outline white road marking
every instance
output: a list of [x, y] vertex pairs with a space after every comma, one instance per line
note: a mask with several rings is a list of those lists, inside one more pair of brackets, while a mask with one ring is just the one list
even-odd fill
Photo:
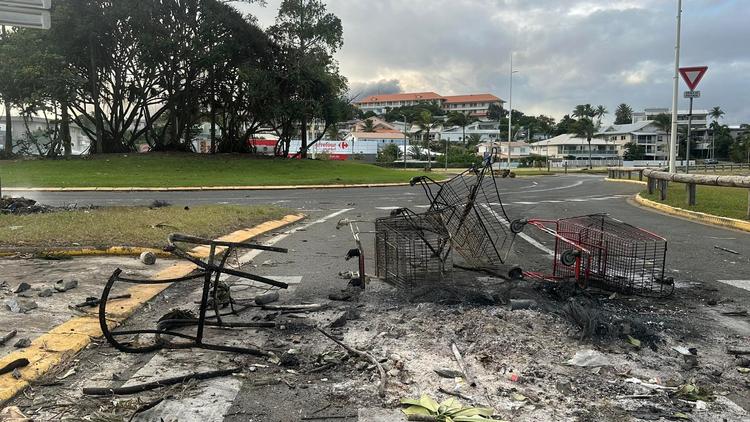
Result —
[[750, 280], [716, 280], [719, 282], [739, 288], [750, 291]]
[[394, 206], [388, 206], [384, 207], [375, 207], [375, 209], [382, 210], [394, 210], [399, 209], [402, 207]]
[[[518, 233], [518, 236], [525, 240], [530, 244], [543, 252], [550, 256], [554, 258], [555, 252], [531, 237], [523, 233]], [[506, 219], [502, 217], [498, 214], [490, 207], [486, 204], [482, 204], [488, 211], [504, 225], [510, 229], [510, 223]]]
[[573, 188], [582, 185], [585, 181], [578, 181], [570, 185], [561, 186], [552, 188], [543, 189], [535, 190], [537, 189], [532, 190], [512, 191], [501, 191], [500, 194], [527, 193], [534, 193], [551, 191], [567, 189]]

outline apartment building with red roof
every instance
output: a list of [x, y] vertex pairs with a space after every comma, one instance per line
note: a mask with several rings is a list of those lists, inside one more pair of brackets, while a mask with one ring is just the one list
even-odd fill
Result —
[[403, 93], [393, 94], [371, 95], [354, 103], [364, 112], [371, 111], [378, 115], [386, 113], [389, 109], [426, 104], [430, 104], [438, 106], [447, 112], [455, 111], [464, 113], [476, 117], [486, 117], [492, 104], [501, 105], [505, 102], [493, 94], [471, 94], [465, 95], [443, 96], [433, 92], [420, 92], [416, 93]]

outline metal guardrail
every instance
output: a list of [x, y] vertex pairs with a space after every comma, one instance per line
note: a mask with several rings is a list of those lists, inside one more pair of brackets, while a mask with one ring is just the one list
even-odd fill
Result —
[[668, 182], [686, 183], [688, 196], [687, 199], [687, 205], [692, 206], [696, 205], [696, 185], [725, 187], [748, 188], [748, 205], [746, 218], [750, 220], [750, 176], [727, 176], [704, 174], [669, 173], [664, 171], [651, 169], [644, 169], [642, 172], [642, 177], [647, 177], [648, 194], [654, 194], [657, 189], [660, 193], [660, 200], [667, 200]]

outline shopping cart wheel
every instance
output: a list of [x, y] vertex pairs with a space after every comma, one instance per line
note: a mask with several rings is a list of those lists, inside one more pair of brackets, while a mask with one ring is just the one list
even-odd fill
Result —
[[510, 227], [512, 233], [516, 234], [521, 233], [528, 222], [526, 219], [518, 219], [512, 221]]
[[561, 255], [560, 260], [563, 265], [567, 266], [571, 266], [575, 264], [578, 257], [582, 256], [581, 255], [580, 251], [576, 250], [565, 250]]

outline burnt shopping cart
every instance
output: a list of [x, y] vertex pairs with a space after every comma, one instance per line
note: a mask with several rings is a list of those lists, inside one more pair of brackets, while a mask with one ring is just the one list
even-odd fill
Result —
[[667, 249], [666, 239], [649, 231], [628, 224], [604, 214], [596, 214], [553, 220], [537, 219], [515, 220], [511, 225], [511, 232], [520, 233], [526, 225], [531, 225], [554, 237], [555, 245], [552, 273], [548, 275], [534, 272], [528, 272], [524, 274], [526, 278], [552, 280], [573, 280], [584, 287], [590, 284], [597, 284], [610, 290], [631, 294], [661, 297], [668, 296], [674, 291], [673, 279], [665, 277], [665, 264]]

